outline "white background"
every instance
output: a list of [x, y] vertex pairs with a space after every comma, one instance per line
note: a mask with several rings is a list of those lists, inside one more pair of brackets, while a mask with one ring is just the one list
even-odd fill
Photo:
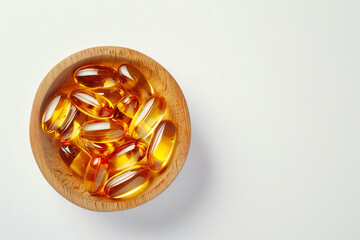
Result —
[[[0, 239], [221, 239], [360, 239], [360, 147], [360, 13], [359, 2], [353, 1], [101, 1], [9, 1], [0, 1], [0, 134]], [[69, 202], [52, 189], [42, 176], [32, 155], [28, 134], [30, 113], [35, 92], [46, 73], [57, 63], [69, 55], [85, 48], [102, 45], [125, 46], [145, 53], [163, 65], [177, 80], [183, 91], [189, 105], [192, 127], [192, 144], [186, 164], [173, 184], [161, 195], [145, 205], [124, 212], [98, 213], [82, 209]]]

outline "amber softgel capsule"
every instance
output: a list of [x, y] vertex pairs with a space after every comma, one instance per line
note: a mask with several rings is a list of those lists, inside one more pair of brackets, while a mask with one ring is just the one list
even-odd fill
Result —
[[78, 89], [71, 92], [70, 97], [72, 102], [80, 111], [89, 116], [95, 118], [109, 118], [113, 116], [114, 112], [114, 108], [112, 104], [109, 100], [95, 92], [90, 90], [80, 89]]
[[69, 166], [71, 170], [81, 177], [83, 177], [85, 173], [87, 165], [90, 160], [91, 156], [84, 151], [80, 148], [73, 144], [69, 143], [62, 143], [59, 149], [59, 152], [60, 156], [65, 163]]
[[127, 124], [122, 121], [118, 119], [113, 118], [109, 119], [104, 119], [92, 120], [87, 122], [83, 124], [80, 130], [80, 136], [87, 141], [100, 143], [113, 142], [121, 139], [126, 136], [128, 129]]
[[107, 180], [108, 176], [108, 166], [107, 159], [105, 156], [101, 155], [95, 155], [89, 162], [87, 166], [84, 178], [85, 189], [89, 192], [92, 193], [96, 193], [100, 192], [103, 188]]
[[64, 122], [69, 114], [71, 103], [66, 94], [62, 94], [55, 96], [48, 104], [43, 114], [42, 119], [42, 128], [45, 132], [50, 133], [54, 131], [60, 127]]
[[139, 98], [145, 100], [152, 96], [153, 96], [154, 92], [152, 87], [143, 74], [143, 73], [133, 66], [132, 66], [128, 64], [124, 64], [119, 67], [119, 72], [123, 86]]
[[141, 160], [143, 159], [146, 154], [147, 150], [147, 148], [145, 144], [139, 141], [130, 141], [123, 144], [122, 144], [118, 147], [116, 149], [113, 153], [108, 156], [109, 170], [109, 175], [113, 175], [128, 167], [132, 166], [136, 164]]
[[150, 171], [148, 168], [141, 166], [137, 165], [126, 169], [120, 172], [113, 176], [109, 179], [104, 187], [104, 192], [107, 197], [116, 199], [120, 199], [131, 198], [141, 193], [146, 187], [149, 183]]
[[116, 106], [124, 96], [125, 94], [124, 90], [118, 87], [114, 87], [116, 88], [100, 89], [94, 89], [93, 91], [98, 94], [109, 100], [112, 104], [115, 109], [116, 107]]
[[141, 105], [138, 111], [137, 111], [130, 124], [129, 129], [130, 136], [135, 139], [145, 138], [152, 133], [158, 124], [162, 119], [165, 113], [166, 107], [166, 103], [164, 97], [151, 97], [145, 102]]
[[75, 140], [78, 136], [80, 131], [80, 127], [82, 123], [86, 120], [87, 116], [81, 112], [73, 105], [71, 105], [70, 111], [66, 119], [63, 123], [55, 132], [55, 136], [58, 141], [63, 142], [71, 142]]
[[139, 107], [139, 103], [138, 99], [134, 96], [133, 95], [129, 95], [124, 97], [117, 103], [117, 106], [118, 110], [126, 116], [132, 119], [137, 111]]
[[80, 68], [76, 70], [74, 74], [74, 78], [75, 82], [81, 86], [96, 89], [102, 89], [106, 88], [106, 89], [115, 87], [119, 82], [120, 77], [118, 72], [110, 67], [98, 65], [88, 65], [90, 66], [85, 66]]
[[174, 125], [171, 121], [168, 120], [161, 122], [155, 131], [152, 139], [150, 145], [148, 153], [148, 163], [150, 168], [154, 170], [161, 170], [167, 166], [173, 150], [175, 144], [176, 130]]
[[92, 155], [92, 156], [95, 155], [101, 154], [102, 155], [108, 155], [112, 153], [115, 149], [115, 144], [112, 142], [104, 142], [106, 143], [94, 142], [88, 141], [84, 139], [81, 139], [81, 142], [84, 147], [88, 153]]

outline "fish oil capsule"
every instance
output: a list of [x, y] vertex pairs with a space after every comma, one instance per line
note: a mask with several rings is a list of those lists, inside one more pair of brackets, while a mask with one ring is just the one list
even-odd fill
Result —
[[81, 177], [83, 177], [85, 173], [87, 165], [91, 157], [84, 151], [75, 145], [70, 143], [62, 143], [59, 149], [59, 153], [64, 162], [77, 174]]
[[112, 104], [109, 100], [102, 96], [92, 91], [83, 89], [79, 89], [71, 92], [70, 97], [73, 104], [82, 112], [87, 115], [91, 117], [98, 118], [108, 118], [112, 117], [114, 112], [114, 108]]
[[125, 94], [123, 90], [120, 88], [112, 88], [108, 89], [96, 89], [93, 91], [100, 95], [104, 97], [110, 101], [113, 105], [114, 106], [122, 99]]
[[91, 142], [84, 139], [83, 140], [83, 144], [88, 153], [89, 153], [92, 155], [99, 155], [97, 154], [107, 155], [111, 153], [115, 150], [115, 147], [113, 143], [111, 142], [103, 143]]
[[122, 85], [136, 96], [141, 99], [145, 100], [152, 96], [153, 96], [154, 92], [152, 87], [143, 74], [136, 68], [128, 64], [124, 64], [119, 67], [119, 71], [121, 79]]
[[138, 109], [139, 105], [139, 101], [138, 100], [135, 96], [129, 95], [124, 97], [118, 102], [117, 107], [119, 111], [120, 111], [128, 117], [131, 118], [133, 118], [135, 114]]
[[133, 166], [134, 165], [144, 158], [147, 149], [144, 143], [137, 141], [138, 142], [132, 141], [124, 144], [117, 148], [116, 149], [112, 154], [108, 156], [109, 170], [109, 175], [111, 176], [127, 167]]
[[144, 138], [151, 134], [163, 117], [166, 109], [166, 105], [165, 101], [163, 97], [151, 97], [145, 102], [141, 105], [139, 109], [136, 113], [129, 127], [129, 132], [132, 138], [137, 139]]
[[93, 88], [111, 88], [117, 85], [120, 81], [119, 73], [117, 71], [110, 67], [98, 65], [88, 65], [90, 66], [85, 66], [80, 68], [75, 71], [74, 75], [74, 79], [76, 83], [84, 87]]
[[136, 166], [130, 167], [120, 172], [113, 176], [109, 179], [104, 187], [104, 192], [107, 197], [117, 199], [121, 199], [130, 198], [134, 197], [142, 192], [147, 186], [149, 182], [150, 170], [147, 168], [137, 165]]
[[70, 111], [66, 119], [62, 125], [55, 131], [55, 135], [58, 140], [62, 142], [69, 141], [70, 141], [75, 138], [78, 134], [79, 133], [80, 123], [79, 123], [75, 121], [74, 120], [79, 111], [74, 105], [71, 105]]
[[89, 162], [87, 166], [84, 178], [85, 189], [89, 192], [94, 194], [100, 192], [103, 188], [107, 180], [108, 176], [108, 171], [107, 173], [108, 167], [107, 160], [104, 156], [100, 155], [95, 155]]
[[45, 110], [42, 117], [42, 128], [46, 133], [50, 133], [54, 131], [60, 127], [64, 122], [69, 114], [71, 103], [66, 94], [61, 94], [56, 96], [50, 101]]
[[87, 141], [100, 143], [111, 142], [119, 140], [124, 137], [127, 133], [128, 127], [123, 121], [113, 118], [110, 119], [104, 119], [92, 120], [87, 122], [81, 127], [80, 132], [80, 136]]
[[148, 163], [149, 167], [153, 170], [160, 170], [164, 168], [167, 164], [169, 160], [174, 146], [175, 140], [176, 132], [174, 124], [171, 121], [167, 120], [162, 122], [161, 122], [155, 131], [149, 147], [148, 158]]

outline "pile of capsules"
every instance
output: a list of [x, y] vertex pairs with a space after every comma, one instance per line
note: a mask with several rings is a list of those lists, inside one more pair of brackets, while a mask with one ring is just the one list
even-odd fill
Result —
[[122, 64], [117, 70], [107, 66], [99, 65], [89, 65], [81, 67], [75, 71], [73, 77], [75, 88], [68, 92], [58, 92], [48, 101], [42, 116], [42, 129], [47, 133], [54, 133], [57, 140], [61, 142], [59, 153], [64, 162], [78, 175], [84, 179], [85, 188], [89, 193], [104, 195], [109, 198], [118, 199], [127, 199], [136, 196], [148, 186], [151, 177], [162, 172], [168, 164], [174, 147], [176, 135], [176, 128], [170, 120], [163, 120], [167, 106], [164, 98], [160, 96], [155, 96], [152, 86], [141, 72], [133, 66], [128, 64]]

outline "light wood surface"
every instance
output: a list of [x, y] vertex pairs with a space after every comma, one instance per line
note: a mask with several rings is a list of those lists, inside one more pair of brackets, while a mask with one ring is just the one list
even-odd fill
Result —
[[[75, 204], [79, 206], [90, 210], [103, 212], [108, 211], [118, 211], [134, 207], [140, 205], [149, 201], [164, 191], [171, 183], [175, 178], [181, 169], [185, 161], [189, 149], [191, 132], [189, 115], [186, 101], [180, 88], [172, 76], [158, 63], [149, 57], [139, 52], [130, 49], [119, 47], [94, 47], [76, 53], [68, 57], [59, 63], [49, 72], [41, 83], [37, 91], [33, 104], [30, 122], [30, 138], [33, 154], [38, 165], [43, 175], [53, 188], [64, 197]], [[133, 65], [139, 69], [153, 86], [155, 94], [164, 96], [168, 105], [168, 109], [164, 119], [171, 119], [177, 128], [177, 138], [176, 143], [170, 164], [161, 174], [151, 180], [150, 184], [144, 192], [134, 198], [126, 200], [115, 200], [107, 198], [103, 196], [92, 195], [85, 190], [83, 180], [70, 170], [68, 166], [61, 160], [58, 151], [59, 143], [55, 138], [53, 134], [47, 134], [42, 131], [41, 126], [41, 115], [44, 109], [45, 105], [56, 89], [61, 88], [68, 83], [77, 68], [88, 64], [101, 64], [113, 67], [117, 69], [122, 63], [128, 63]]]

